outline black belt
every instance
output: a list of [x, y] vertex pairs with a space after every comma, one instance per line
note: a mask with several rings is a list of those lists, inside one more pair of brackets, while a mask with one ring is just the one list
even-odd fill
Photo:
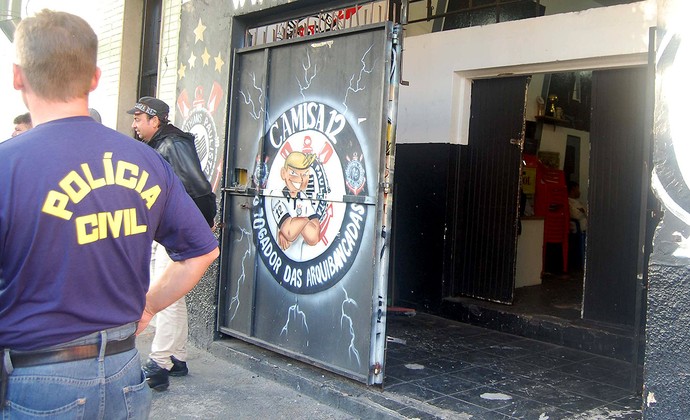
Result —
[[[49, 364], [68, 362], [82, 360], [92, 358], [96, 358], [100, 352], [100, 344], [91, 344], [89, 345], [82, 345], [53, 350], [21, 351], [10, 351], [10, 358], [14, 368], [18, 368]], [[123, 340], [117, 341], [109, 341], [106, 343], [105, 356], [126, 352], [135, 348], [135, 336], [133, 335]]]

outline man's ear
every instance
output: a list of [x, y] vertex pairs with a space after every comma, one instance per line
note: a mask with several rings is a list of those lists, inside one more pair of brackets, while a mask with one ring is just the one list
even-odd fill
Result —
[[96, 70], [93, 76], [91, 81], [90, 92], [91, 92], [97, 88], [101, 75], [101, 71], [99, 67], [96, 67]]
[[13, 64], [13, 86], [15, 90], [22, 90], [25, 86], [24, 80], [24, 76], [21, 67], [17, 64]]

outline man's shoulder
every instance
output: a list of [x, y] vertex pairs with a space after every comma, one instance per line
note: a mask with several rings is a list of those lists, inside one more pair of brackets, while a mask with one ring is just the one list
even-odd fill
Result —
[[165, 131], [160, 133], [160, 136], [156, 139], [154, 147], [157, 151], [162, 152], [171, 149], [176, 149], [189, 147], [190, 145], [194, 146], [194, 136], [190, 133], [186, 133], [174, 126], [170, 126]]
[[171, 124], [167, 124], [162, 130], [160, 134], [160, 140], [161, 142], [165, 141], [169, 142], [194, 140], [194, 134], [186, 132]]

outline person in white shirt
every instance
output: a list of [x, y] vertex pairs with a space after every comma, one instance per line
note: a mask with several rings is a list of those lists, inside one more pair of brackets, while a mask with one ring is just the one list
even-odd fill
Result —
[[571, 181], [568, 185], [568, 196], [571, 225], [571, 232], [576, 233], [577, 229], [575, 222], [579, 223], [579, 228], [580, 232], [585, 233], [587, 230], [587, 212], [584, 204], [579, 199], [581, 194], [578, 183]]

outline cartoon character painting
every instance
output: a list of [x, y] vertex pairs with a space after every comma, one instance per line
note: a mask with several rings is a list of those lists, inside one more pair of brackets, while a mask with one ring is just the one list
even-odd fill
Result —
[[285, 183], [285, 187], [282, 191], [283, 198], [273, 198], [272, 211], [278, 227], [278, 242], [281, 249], [286, 250], [292, 246], [296, 241], [312, 246], [317, 244], [320, 239], [320, 232], [319, 215], [316, 210], [316, 205], [306, 193], [311, 174], [311, 166], [316, 159], [316, 155], [312, 153], [305, 153], [295, 150], [288, 155], [283, 166], [280, 171], [280, 176]]

